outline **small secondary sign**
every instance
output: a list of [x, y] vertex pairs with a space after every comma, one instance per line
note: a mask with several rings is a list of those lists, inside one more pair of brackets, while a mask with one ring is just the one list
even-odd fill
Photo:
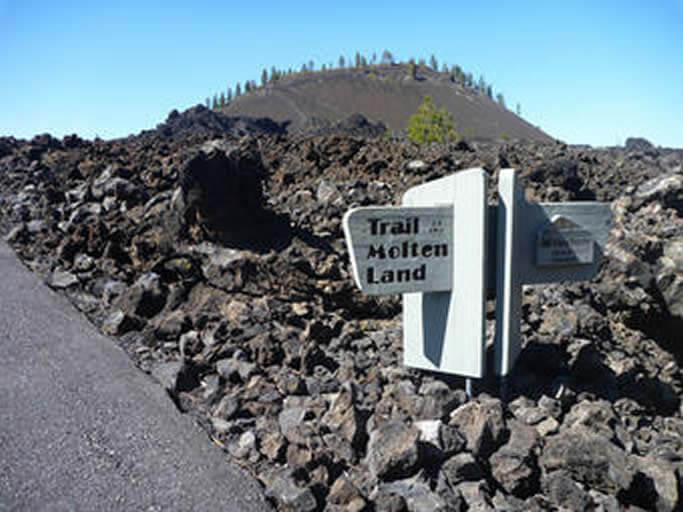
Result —
[[411, 292], [444, 291], [452, 287], [453, 257], [453, 207], [402, 208], [392, 207], [353, 208], [344, 215], [343, 225], [350, 254], [355, 283], [363, 292], [370, 294], [381, 294]]
[[591, 233], [563, 216], [556, 216], [537, 233], [536, 265], [543, 266], [561, 266], [573, 264], [593, 264], [595, 241]]

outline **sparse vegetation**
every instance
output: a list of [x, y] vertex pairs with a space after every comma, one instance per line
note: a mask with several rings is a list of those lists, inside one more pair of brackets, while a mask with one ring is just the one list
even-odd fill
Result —
[[[409, 75], [413, 80], [417, 80], [419, 67], [426, 72], [432, 72], [450, 75], [450, 79], [453, 83], [494, 99], [493, 85], [486, 82], [482, 74], [475, 82], [474, 75], [470, 72], [466, 72], [458, 65], [448, 66], [444, 61], [439, 72], [439, 61], [433, 53], [429, 59], [429, 66], [423, 57], [416, 61], [413, 57], [407, 61], [396, 61], [394, 55], [389, 50], [385, 49], [378, 60], [377, 54], [373, 53], [369, 60], [357, 50], [355, 56], [347, 59], [343, 54], [339, 56], [336, 69], [331, 61], [328, 65], [322, 64], [319, 68], [319, 72], [347, 69], [372, 69], [378, 66], [388, 66], [394, 64], [403, 64], [407, 66]], [[245, 81], [243, 89], [245, 94], [273, 83], [287, 76], [315, 73], [315, 63], [312, 59], [301, 64], [298, 72], [291, 68], [279, 70], [275, 66], [271, 66], [270, 71], [266, 68], [262, 70], [260, 78], [260, 85], [255, 81], [249, 80]], [[205, 102], [208, 108], [218, 110], [227, 106], [243, 93], [238, 82], [236, 83], [234, 95], [228, 86], [227, 95], [220, 93], [214, 95], [215, 102], [210, 96]], [[505, 107], [505, 103], [499, 100], [504, 96], [499, 91], [495, 97], [499, 104]], [[372, 76], [382, 75], [371, 70]], [[517, 114], [521, 115], [521, 109], [517, 108]]]
[[431, 96], [426, 96], [415, 114], [409, 118], [407, 129], [408, 137], [414, 142], [419, 144], [435, 142], [445, 142], [457, 140], [461, 137], [456, 130], [456, 125], [450, 113], [445, 109], [438, 109], [434, 104]]

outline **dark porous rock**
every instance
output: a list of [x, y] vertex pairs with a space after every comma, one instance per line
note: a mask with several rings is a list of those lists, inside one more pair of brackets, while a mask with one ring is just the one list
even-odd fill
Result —
[[327, 499], [329, 503], [340, 506], [343, 510], [351, 512], [360, 512], [365, 509], [367, 502], [358, 489], [346, 475], [342, 473], [334, 482], [331, 486], [329, 492]]
[[615, 434], [615, 430], [619, 422], [617, 416], [611, 403], [605, 400], [590, 401], [584, 400], [574, 405], [566, 415], [563, 422], [563, 427], [568, 428], [580, 426], [585, 428], [608, 439], [613, 439]]
[[181, 310], [173, 310], [175, 311], [163, 312], [153, 318], [152, 325], [155, 329], [155, 333], [158, 338], [164, 340], [174, 340], [179, 339], [182, 334], [191, 328], [191, 321], [185, 312]]
[[252, 143], [241, 144], [221, 143], [206, 146], [190, 159], [180, 173], [181, 187], [174, 193], [171, 203], [173, 209], [166, 224], [176, 238], [190, 237], [198, 241], [204, 236], [232, 247], [245, 247], [263, 249], [287, 244], [291, 235], [286, 220], [265, 209], [262, 184], [267, 175], [257, 146]]
[[384, 424], [371, 432], [367, 449], [367, 461], [370, 471], [374, 478], [386, 481], [404, 478], [413, 474], [417, 469], [419, 450], [418, 446], [419, 432], [415, 427], [408, 426], [403, 421], [393, 420]]
[[649, 455], [645, 457], [636, 457], [636, 465], [641, 474], [641, 487], [637, 493], [643, 495], [641, 499], [637, 495], [635, 503], [648, 510], [654, 502], [656, 512], [671, 512], [683, 509], [683, 498], [681, 494], [680, 469], [681, 465], [679, 460], [678, 478], [674, 465], [668, 461]]
[[654, 146], [647, 139], [640, 137], [628, 137], [625, 142], [625, 149], [630, 152], [635, 151], [644, 152], [654, 150]]
[[683, 175], [679, 174], [665, 174], [651, 179], [639, 186], [634, 195], [635, 202], [633, 208], [638, 208], [651, 201], [658, 201], [664, 208], [672, 208], [681, 213], [683, 206]]
[[545, 187], [556, 187], [558, 197], [551, 200], [589, 199], [593, 198], [593, 193], [585, 189], [583, 179], [579, 172], [579, 162], [568, 159], [554, 161], [541, 165], [529, 174], [529, 178], [531, 182], [541, 184]]
[[485, 477], [484, 469], [470, 452], [463, 452], [455, 455], [446, 460], [441, 467], [440, 475], [447, 480], [449, 484], [453, 487], [464, 481], [478, 481]]
[[423, 465], [433, 464], [465, 449], [466, 440], [456, 427], [446, 424], [440, 420], [423, 420], [417, 421], [413, 424], [420, 432], [419, 440], [422, 444], [422, 451]]
[[466, 506], [465, 510], [469, 512], [493, 512], [495, 508], [492, 501], [492, 492], [485, 480], [478, 481], [465, 481], [456, 486], [456, 490], [462, 497]]
[[[461, 501], [458, 500], [459, 496], [455, 495], [450, 499], [446, 499], [438, 493], [431, 490], [430, 486], [425, 482], [418, 478], [409, 478], [411, 479], [400, 480], [389, 483], [381, 484], [377, 492], [372, 496], [374, 501], [381, 506], [384, 496], [399, 496], [405, 504], [405, 508], [398, 508], [398, 510], [406, 510], [410, 512], [444, 512], [461, 509]], [[389, 508], [381, 508], [377, 510], [393, 510]]]
[[451, 413], [450, 424], [457, 427], [467, 440], [467, 449], [478, 457], [487, 457], [503, 444], [508, 434], [501, 402], [497, 399], [486, 398], [476, 401], [472, 401], [462, 405]]
[[166, 301], [167, 289], [163, 284], [158, 274], [150, 272], [143, 274], [119, 297], [114, 306], [129, 314], [145, 318], [150, 318], [156, 315], [164, 308]]
[[118, 310], [115, 310], [107, 316], [103, 321], [101, 325], [101, 329], [104, 334], [112, 336], [120, 336], [139, 326], [139, 323], [134, 319], [122, 311]]
[[282, 472], [268, 479], [271, 480], [266, 487], [265, 492], [266, 497], [270, 499], [277, 505], [277, 509], [286, 512], [312, 512], [318, 509], [318, 505], [315, 497], [310, 488], [299, 486], [294, 478], [287, 472]]
[[259, 373], [258, 366], [254, 363], [234, 358], [217, 360], [216, 366], [216, 370], [226, 381], [234, 383], [247, 383], [250, 377]]
[[573, 480], [567, 472], [562, 470], [558, 470], [550, 473], [543, 480], [543, 489], [544, 493], [550, 500], [554, 504], [560, 507], [565, 507], [570, 510], [577, 511], [592, 510], [594, 503], [591, 497], [582, 485]]
[[558, 435], [548, 437], [540, 461], [542, 467], [547, 474], [557, 470], [566, 470], [571, 478], [576, 481], [606, 493], [615, 494], [628, 491], [634, 479], [636, 468], [625, 452], [608, 439], [592, 432], [584, 427], [577, 427], [562, 431]]
[[659, 263], [659, 269], [656, 276], [656, 283], [668, 310], [669, 314], [683, 320], [683, 238], [668, 241], [664, 247], [662, 256]]
[[338, 433], [351, 444], [359, 444], [365, 436], [364, 426], [362, 422], [362, 416], [356, 405], [356, 394], [353, 386], [346, 385], [337, 395], [333, 400], [329, 409], [323, 416], [320, 423], [328, 428], [332, 432]]
[[163, 363], [159, 363], [152, 368], [151, 375], [158, 381], [172, 394], [182, 391], [189, 391], [199, 386], [198, 371], [197, 367], [189, 363], [176, 361], [170, 361]]
[[494, 477], [507, 492], [521, 498], [527, 498], [538, 491], [540, 471], [537, 462], [537, 457], [540, 450], [539, 438], [536, 428], [511, 420], [508, 424], [510, 431], [510, 439], [497, 451], [489, 459]]
[[55, 269], [46, 276], [45, 283], [50, 287], [54, 289], [64, 289], [78, 285], [80, 281], [78, 277], [70, 272], [62, 270]]
[[408, 505], [405, 498], [399, 494], [396, 490], [382, 485], [372, 496], [372, 499], [375, 505], [375, 510], [378, 512], [409, 512]]
[[419, 419], [440, 419], [447, 420], [451, 412], [457, 407], [464, 403], [464, 397], [456, 390], [452, 390], [445, 382], [438, 380], [424, 382], [418, 391], [418, 395], [422, 398], [422, 404], [418, 416]]

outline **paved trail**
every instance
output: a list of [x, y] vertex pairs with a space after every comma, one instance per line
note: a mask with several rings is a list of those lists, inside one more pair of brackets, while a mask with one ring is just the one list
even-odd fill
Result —
[[271, 510], [255, 480], [227, 460], [224, 454], [207, 440], [206, 434], [187, 417], [180, 414], [161, 387], [134, 366], [122, 350], [102, 335], [64, 299], [51, 291], [23, 266], [5, 243], [0, 241], [0, 377], [0, 511], [234, 511], [244, 512]]

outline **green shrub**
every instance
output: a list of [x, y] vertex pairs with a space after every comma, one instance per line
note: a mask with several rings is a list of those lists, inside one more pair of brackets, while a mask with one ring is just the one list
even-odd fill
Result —
[[456, 125], [452, 118], [451, 114], [445, 109], [437, 109], [433, 103], [431, 96], [426, 96], [423, 102], [419, 107], [417, 112], [409, 118], [407, 129], [408, 137], [414, 142], [420, 144], [434, 142], [445, 142], [457, 140], [461, 137], [456, 130]]

